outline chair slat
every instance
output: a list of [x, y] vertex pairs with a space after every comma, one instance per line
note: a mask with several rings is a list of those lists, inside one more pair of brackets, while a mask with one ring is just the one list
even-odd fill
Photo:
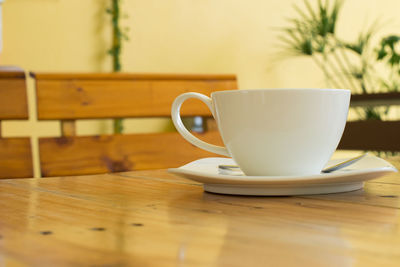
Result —
[[[204, 75], [200, 78], [195, 76], [185, 80], [179, 74], [164, 80], [162, 75], [153, 80], [139, 79], [129, 79], [123, 75], [121, 79], [115, 79], [120, 76], [109, 76], [115, 78], [97, 79], [86, 75], [77, 79], [59, 79], [45, 75], [46, 79], [36, 79], [38, 110], [38, 118], [42, 120], [67, 119], [121, 118], [128, 117], [169, 117], [172, 103], [176, 96], [185, 92], [193, 91], [209, 95], [214, 91], [237, 89], [236, 79], [228, 77], [217, 81], [214, 76], [208, 77]], [[204, 104], [196, 100], [190, 100], [182, 109], [182, 116], [211, 116], [210, 112]], [[42, 77], [38, 73], [36, 77]]]
[[[175, 167], [182, 165], [194, 160], [204, 157], [216, 156], [216, 155], [197, 148], [185, 141], [177, 132], [172, 133], [139, 134], [119, 135], [89, 136], [81, 136], [50, 138], [41, 138], [39, 142], [42, 176], [57, 176], [114, 172], [119, 172], [132, 170], [155, 169]], [[222, 143], [218, 132], [208, 132], [204, 134], [195, 134], [201, 139], [211, 143], [221, 145]]]
[[[21, 68], [10, 66], [0, 66], [0, 120], [5, 120], [28, 119], [28, 108], [25, 72]], [[0, 178], [22, 178], [33, 177], [33, 165], [30, 138], [2, 138], [1, 127], [0, 125]]]
[[17, 78], [10, 78], [3, 76], [2, 78], [0, 75], [0, 120], [5, 119], [28, 119], [28, 111], [26, 85], [25, 79]]
[[0, 138], [0, 178], [26, 178], [33, 177], [32, 157], [30, 139], [28, 138]]
[[369, 120], [367, 121], [356, 121], [347, 123], [340, 143], [338, 147], [339, 149], [362, 150], [391, 151], [400, 151], [400, 121], [385, 121]]
[[62, 136], [72, 136], [76, 135], [76, 122], [72, 120], [68, 120], [64, 121], [61, 121], [61, 132]]

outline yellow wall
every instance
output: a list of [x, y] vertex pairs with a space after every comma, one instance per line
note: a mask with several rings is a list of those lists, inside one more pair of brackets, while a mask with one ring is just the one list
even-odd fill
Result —
[[[123, 20], [123, 25], [129, 27], [131, 40], [126, 44], [123, 53], [124, 70], [136, 72], [177, 72], [200, 73], [235, 73], [239, 75], [241, 87], [315, 87], [324, 85], [323, 80], [316, 70], [307, 60], [297, 59], [278, 64], [276, 58], [278, 40], [276, 28], [285, 25], [285, 19], [294, 14], [291, 4], [296, 3], [302, 6], [302, 1], [296, 0], [122, 0], [124, 13], [129, 17]], [[0, 56], [0, 64], [15, 64], [30, 70], [43, 71], [111, 71], [110, 61], [106, 59], [105, 51], [109, 45], [110, 36], [109, 17], [103, 12], [110, 0], [6, 0], [3, 6], [4, 48]], [[347, 39], [353, 39], [353, 34], [371, 23], [377, 18], [386, 23], [382, 32], [394, 32], [400, 28], [398, 13], [400, 9], [400, 0], [347, 0], [344, 5], [338, 31]]]
[[[285, 25], [286, 19], [294, 14], [292, 3], [302, 6], [302, 1], [294, 0], [122, 0], [123, 10], [128, 16], [121, 24], [130, 28], [130, 41], [126, 43], [123, 49], [123, 70], [129, 72], [174, 73], [233, 73], [238, 75], [240, 88], [285, 87], [318, 87], [325, 86], [323, 77], [317, 68], [309, 59], [296, 58], [283, 61], [278, 58], [279, 45], [277, 28]], [[105, 51], [109, 48], [111, 31], [109, 17], [105, 12], [110, 0], [5, 0], [3, 7], [3, 50], [0, 54], [0, 65], [17, 65], [31, 71], [72, 71], [95, 72], [111, 70], [111, 62]], [[338, 28], [344, 39], [352, 40], [359, 31], [374, 22], [375, 18], [381, 18], [385, 25], [381, 33], [400, 32], [400, 20], [398, 16], [400, 0], [346, 0]], [[58, 124], [54, 122], [37, 122], [34, 116], [27, 122], [10, 122], [5, 124], [4, 135], [32, 135], [35, 141], [38, 136], [59, 134]], [[95, 123], [80, 126], [78, 130], [82, 135], [94, 131], [109, 131], [107, 123]], [[136, 121], [140, 128], [159, 128], [160, 121]], [[31, 114], [35, 114], [33, 82], [29, 80], [29, 94]], [[135, 131], [132, 126], [127, 125], [128, 131]], [[165, 121], [160, 124], [165, 128]]]

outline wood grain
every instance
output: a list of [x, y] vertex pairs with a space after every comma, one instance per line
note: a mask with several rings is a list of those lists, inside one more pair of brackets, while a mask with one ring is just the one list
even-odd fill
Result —
[[0, 138], [0, 178], [21, 178], [32, 177], [33, 175], [32, 157], [31, 148], [30, 138]]
[[5, 78], [0, 77], [0, 120], [5, 119], [28, 119], [28, 109], [27, 98], [26, 83], [25, 79], [15, 78], [17, 79]]
[[[38, 115], [39, 120], [61, 120], [62, 133], [63, 137], [45, 138], [39, 138], [40, 162], [42, 176], [73, 175], [175, 167], [199, 158], [216, 155], [201, 150], [192, 146], [176, 133], [106, 136], [76, 136], [74, 120], [79, 119], [144, 117], [170, 117], [172, 103], [177, 96], [185, 92], [193, 91], [209, 95], [214, 91], [237, 89], [236, 77], [232, 75], [199, 75], [177, 74], [151, 74], [99, 73], [86, 74], [70, 73], [30, 73], [36, 80]], [[181, 111], [181, 116], [204, 116], [210, 121], [211, 113], [205, 104], [198, 100], [191, 99], [184, 104]], [[218, 132], [206, 133], [200, 136], [211, 143], [222, 144]]]
[[74, 120], [67, 120], [65, 121], [61, 121], [61, 132], [62, 136], [75, 136], [76, 134], [76, 124]]
[[[200, 184], [171, 175], [162, 170], [153, 170], [116, 174], [40, 179], [0, 180], [0, 215], [0, 226], [2, 260], [16, 264], [34, 266], [253, 266], [398, 266], [400, 262], [399, 202], [376, 203], [380, 196], [378, 183], [367, 182], [365, 189], [353, 192], [315, 197], [244, 197], [204, 193]], [[385, 192], [400, 198], [399, 183], [386, 186]], [[399, 174], [394, 174], [400, 181]], [[362, 203], [356, 200], [363, 198]]]
[[[167, 79], [163, 76], [152, 79], [129, 79], [120, 75], [106, 74], [113, 78], [99, 78], [96, 74], [92, 77], [86, 75], [82, 78], [69, 76], [57, 78], [59, 74], [52, 78], [45, 74], [46, 79], [41, 79], [42, 75], [36, 76], [36, 84], [38, 107], [38, 118], [42, 120], [61, 119], [117, 118], [124, 117], [169, 117], [172, 103], [177, 96], [185, 92], [193, 91], [209, 95], [214, 91], [238, 89], [234, 75], [231, 80], [227, 79], [216, 80], [217, 76], [196, 76], [188, 79], [184, 76], [176, 75]], [[189, 100], [182, 108], [182, 116], [210, 116], [211, 114], [204, 103], [194, 100]]]
[[[49, 138], [39, 138], [40, 162], [43, 177], [52, 176], [117, 172], [132, 170], [153, 169], [176, 167], [202, 157], [216, 156], [216, 155], [202, 150], [193, 146], [181, 137], [177, 132], [172, 133], [138, 134], [91, 136], [73, 136]], [[208, 132], [203, 134], [197, 134], [198, 137], [208, 142], [221, 145], [222, 143], [218, 132]]]
[[[20, 68], [9, 66], [0, 66], [0, 120], [7, 120], [28, 119], [28, 114], [27, 93], [25, 75], [24, 71]], [[0, 123], [0, 178], [10, 178], [33, 177], [33, 172], [31, 146], [29, 138], [2, 138], [2, 128]]]

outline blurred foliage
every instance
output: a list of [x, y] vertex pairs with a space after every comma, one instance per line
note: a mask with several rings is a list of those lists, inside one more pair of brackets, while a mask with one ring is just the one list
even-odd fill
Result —
[[111, 0], [111, 7], [106, 10], [107, 14], [111, 15], [112, 31], [112, 47], [108, 50], [108, 54], [112, 56], [113, 68], [113, 72], [118, 72], [122, 70], [121, 59], [122, 44], [124, 40], [127, 41], [129, 40], [128, 34], [129, 28], [122, 29], [120, 23], [121, 17], [120, 0]]
[[[382, 38], [377, 45], [372, 42], [377, 32], [377, 23], [365, 30], [360, 32], [354, 41], [342, 40], [337, 33], [337, 25], [343, 1], [339, 0], [329, 1], [318, 0], [316, 5], [312, 6], [308, 0], [304, 0], [304, 6], [302, 10], [297, 4], [293, 5], [298, 18], [288, 19], [290, 26], [281, 29], [280, 39], [283, 43], [285, 51], [289, 56], [304, 56], [311, 57], [324, 74], [330, 87], [351, 89], [355, 93], [399, 92], [400, 88], [400, 55], [397, 51], [400, 47], [400, 36], [392, 35]], [[388, 114], [389, 108], [367, 107], [355, 109], [360, 119], [371, 119], [382, 120], [384, 116]], [[381, 65], [384, 70], [381, 74], [376, 68]]]
[[[122, 70], [121, 59], [122, 44], [123, 40], [127, 41], [129, 39], [127, 34], [129, 30], [129, 28], [122, 29], [120, 25], [121, 15], [120, 0], [111, 0], [111, 7], [106, 10], [107, 14], [111, 15], [112, 31], [112, 47], [108, 50], [108, 54], [112, 56], [113, 72], [119, 72]], [[119, 134], [123, 132], [123, 119], [114, 119], [113, 125], [114, 133]]]

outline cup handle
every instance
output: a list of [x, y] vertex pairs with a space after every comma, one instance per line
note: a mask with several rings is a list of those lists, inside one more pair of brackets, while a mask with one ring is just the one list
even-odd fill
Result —
[[213, 145], [205, 142], [199, 139], [190, 133], [185, 127], [182, 121], [180, 114], [180, 110], [183, 102], [190, 98], [195, 98], [200, 100], [206, 104], [212, 113], [215, 119], [213, 106], [212, 99], [202, 94], [198, 93], [188, 92], [190, 93], [185, 93], [180, 95], [174, 100], [171, 111], [172, 120], [177, 130], [182, 136], [186, 140], [196, 146], [202, 149], [213, 153], [222, 155], [230, 157], [230, 155], [228, 151], [225, 147]]

